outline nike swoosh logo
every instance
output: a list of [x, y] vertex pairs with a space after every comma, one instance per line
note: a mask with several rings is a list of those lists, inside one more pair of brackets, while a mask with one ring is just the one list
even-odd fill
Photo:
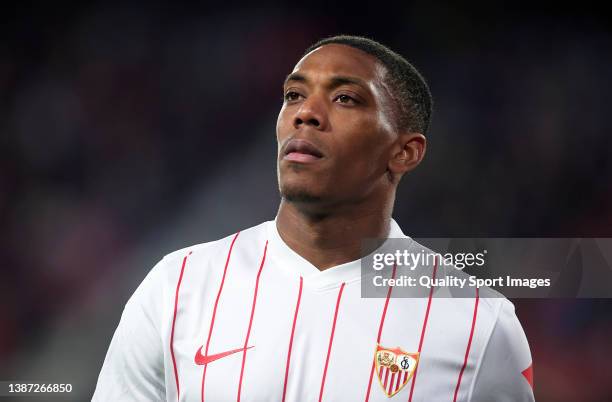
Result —
[[197, 365], [204, 365], [212, 362], [235, 353], [242, 352], [255, 346], [251, 346], [244, 348], [240, 348], [220, 353], [209, 355], [206, 356], [202, 354], [202, 345], [196, 353], [194, 360]]

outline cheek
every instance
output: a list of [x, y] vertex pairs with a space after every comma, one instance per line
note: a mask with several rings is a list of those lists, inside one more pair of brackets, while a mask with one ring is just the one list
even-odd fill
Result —
[[388, 146], [390, 137], [387, 132], [381, 129], [379, 121], [374, 118], [366, 118], [362, 117], [353, 119], [350, 125], [346, 127], [346, 131], [343, 130], [343, 135], [338, 140], [335, 147], [341, 156], [338, 161], [339, 169], [338, 174], [356, 181], [364, 181], [374, 180], [385, 172], [387, 168], [386, 159], [386, 150]]
[[343, 148], [356, 160], [365, 161], [371, 161], [377, 158], [381, 150], [389, 140], [385, 130], [381, 126], [381, 121], [373, 116], [361, 116], [361, 118], [352, 119], [350, 127], [347, 127], [347, 134], [345, 139]]
[[276, 125], [276, 137], [280, 147], [281, 141], [286, 137], [287, 129], [287, 125], [289, 121], [287, 112], [284, 106], [280, 110], [277, 120]]
[[377, 115], [373, 116], [366, 122], [364, 122], [364, 127], [369, 127], [364, 133], [363, 144], [364, 159], [368, 160], [373, 167], [386, 169], [386, 160], [388, 156], [387, 152], [394, 140], [395, 135], [392, 122], [389, 121], [388, 116], [380, 111]]
[[283, 107], [279, 113], [276, 124], [277, 155], [278, 154], [280, 155], [281, 148], [283, 144], [286, 140], [290, 133], [290, 128], [288, 124], [289, 120], [288, 118], [288, 114]]

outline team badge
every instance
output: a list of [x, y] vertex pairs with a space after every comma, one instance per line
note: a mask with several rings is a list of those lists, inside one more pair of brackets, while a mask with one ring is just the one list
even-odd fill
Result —
[[391, 397], [397, 393], [403, 388], [413, 375], [419, 360], [419, 353], [410, 353], [405, 351], [398, 347], [392, 349], [386, 348], [378, 344], [374, 355], [376, 371], [381, 386], [388, 397]]

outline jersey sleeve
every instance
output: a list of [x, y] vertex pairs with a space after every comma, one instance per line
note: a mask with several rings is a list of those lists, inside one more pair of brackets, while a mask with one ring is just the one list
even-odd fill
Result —
[[159, 278], [161, 267], [161, 261], [149, 273], [128, 301], [123, 311], [120, 321], [112, 339], [101, 370], [93, 397], [91, 402], [165, 401], [164, 360], [159, 322], [162, 314], [162, 307], [160, 302], [163, 298], [161, 282]]
[[522, 327], [515, 313], [513, 304], [507, 300], [503, 300], [497, 321], [483, 355], [480, 365], [477, 369], [472, 392], [471, 402], [530, 402], [534, 401], [532, 373], [532, 360], [528, 342]]

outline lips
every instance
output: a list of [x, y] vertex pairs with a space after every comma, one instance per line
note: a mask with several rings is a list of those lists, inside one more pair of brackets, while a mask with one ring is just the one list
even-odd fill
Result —
[[291, 139], [285, 146], [284, 155], [283, 159], [296, 162], [300, 162], [304, 163], [313, 162], [318, 160], [324, 157], [324, 155], [315, 145], [310, 142], [306, 140], [300, 139]]

